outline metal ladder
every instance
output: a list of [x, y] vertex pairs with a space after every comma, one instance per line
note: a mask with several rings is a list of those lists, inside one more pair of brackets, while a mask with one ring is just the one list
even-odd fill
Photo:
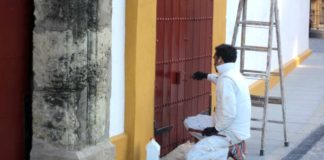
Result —
[[[286, 110], [284, 88], [281, 51], [280, 32], [279, 14], [277, 0], [271, 0], [269, 22], [253, 21], [247, 20], [247, 0], [240, 0], [239, 3], [235, 25], [232, 41], [232, 46], [241, 51], [240, 60], [241, 60], [240, 67], [240, 72], [247, 78], [260, 80], [264, 80], [265, 88], [264, 96], [255, 95], [251, 95], [252, 106], [257, 107], [263, 107], [263, 118], [261, 119], [252, 118], [251, 121], [262, 121], [262, 127], [260, 128], [251, 127], [251, 130], [261, 131], [261, 143], [260, 156], [264, 156], [264, 150], [266, 127], [268, 122], [273, 123], [282, 124], [284, 133], [284, 146], [290, 146], [287, 138], [286, 117]], [[266, 52], [267, 55], [266, 70], [267, 71], [249, 70], [244, 69], [245, 51]], [[246, 31], [247, 27], [259, 27], [268, 29], [268, 43], [267, 47], [259, 46], [254, 46], [246, 45]], [[283, 121], [267, 120], [267, 108], [269, 103], [273, 104], [282, 105], [282, 115]], [[270, 76], [275, 76], [279, 77], [280, 83], [280, 89], [281, 97], [271, 97], [269, 94], [269, 86]], [[271, 72], [271, 57], [273, 51], [276, 51], [278, 56], [279, 72]], [[235, 46], [239, 28], [241, 25], [241, 46]], [[273, 39], [273, 30], [274, 26], [276, 29], [276, 34], [277, 48], [274, 48], [272, 43]]]

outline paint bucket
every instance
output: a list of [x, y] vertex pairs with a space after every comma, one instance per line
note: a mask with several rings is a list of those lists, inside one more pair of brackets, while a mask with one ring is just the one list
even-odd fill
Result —
[[146, 146], [146, 160], [159, 160], [160, 152], [160, 148], [161, 148], [159, 144], [156, 142], [154, 138], [152, 138], [148, 144]]

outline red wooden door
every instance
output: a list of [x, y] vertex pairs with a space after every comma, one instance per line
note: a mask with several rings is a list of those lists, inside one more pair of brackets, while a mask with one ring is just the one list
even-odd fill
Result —
[[32, 47], [32, 14], [33, 0], [1, 0], [0, 3], [0, 143], [0, 159], [7, 160], [24, 160], [24, 148], [25, 144], [24, 139], [24, 106], [26, 105], [24, 101], [25, 97], [29, 94]]
[[182, 143], [191, 138], [189, 134], [185, 131], [183, 124], [183, 120], [189, 116], [204, 112], [208, 112], [210, 108], [210, 83], [203, 81], [195, 81], [191, 79], [191, 75], [196, 71], [201, 71], [210, 72], [212, 59], [212, 31], [213, 9], [213, 0], [158, 0], [157, 9], [157, 23], [156, 70], [155, 93], [155, 136], [161, 147], [161, 155], [164, 155]]

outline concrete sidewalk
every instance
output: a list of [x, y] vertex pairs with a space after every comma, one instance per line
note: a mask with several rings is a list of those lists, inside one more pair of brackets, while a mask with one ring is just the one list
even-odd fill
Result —
[[[259, 156], [261, 140], [261, 132], [257, 131], [252, 131], [252, 137], [247, 141], [248, 151], [248, 160], [271, 160], [290, 159], [297, 160], [304, 156], [304, 159], [307, 159], [311, 157], [317, 156], [314, 150], [315, 155], [303, 156], [310, 150], [314, 144], [300, 145], [301, 142], [305, 143], [308, 141], [302, 141], [306, 138], [312, 138], [308, 136], [323, 124], [324, 106], [324, 54], [314, 52], [309, 58], [308, 58], [297, 68], [286, 77], [285, 78], [287, 112], [288, 139], [290, 144], [289, 147], [284, 147], [283, 129], [282, 125], [278, 124], [268, 123], [267, 128], [265, 144], [265, 156]], [[268, 119], [275, 120], [282, 120], [281, 107], [275, 106], [269, 106], [268, 111]], [[253, 117], [261, 118], [263, 109], [259, 108], [253, 107], [252, 113]], [[279, 95], [279, 84], [271, 90], [272, 95]], [[291, 151], [297, 148], [302, 150], [306, 153], [291, 152]], [[261, 126], [261, 123], [252, 123], [252, 126]]]
[[[268, 123], [265, 144], [265, 156], [259, 156], [261, 132], [256, 131], [252, 131], [252, 137], [247, 141], [248, 151], [248, 160], [259, 159], [267, 159], [272, 160], [281, 159], [297, 146], [305, 138], [312, 132], [320, 126], [323, 121], [324, 109], [324, 65], [324, 54], [313, 53], [309, 58], [285, 78], [287, 113], [287, 122], [288, 138], [290, 145], [289, 147], [284, 147], [284, 142], [282, 125]], [[270, 106], [268, 109], [268, 119], [277, 120], [281, 120], [281, 112], [280, 107], [274, 106]], [[257, 117], [261, 118], [262, 113], [262, 109], [253, 107], [253, 112], [252, 110], [253, 117]], [[276, 86], [272, 91], [272, 95], [279, 95], [279, 86]], [[261, 126], [261, 123], [252, 123], [252, 126]]]

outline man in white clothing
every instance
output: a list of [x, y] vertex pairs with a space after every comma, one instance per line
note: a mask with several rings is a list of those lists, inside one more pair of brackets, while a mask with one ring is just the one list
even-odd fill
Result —
[[215, 84], [217, 84], [216, 95], [217, 104], [216, 107], [216, 112], [211, 115], [199, 115], [186, 118], [184, 124], [190, 133], [199, 140], [187, 154], [187, 160], [226, 160], [227, 158], [228, 150], [230, 146], [241, 142], [249, 138], [250, 134], [251, 104], [249, 89], [245, 79], [237, 69], [235, 69], [235, 63], [237, 56], [237, 52], [235, 48], [229, 45], [223, 44], [215, 48], [216, 52], [214, 56], [214, 61], [215, 69], [218, 74], [209, 74], [198, 71], [193, 74], [193, 79], [200, 80], [206, 79]]

